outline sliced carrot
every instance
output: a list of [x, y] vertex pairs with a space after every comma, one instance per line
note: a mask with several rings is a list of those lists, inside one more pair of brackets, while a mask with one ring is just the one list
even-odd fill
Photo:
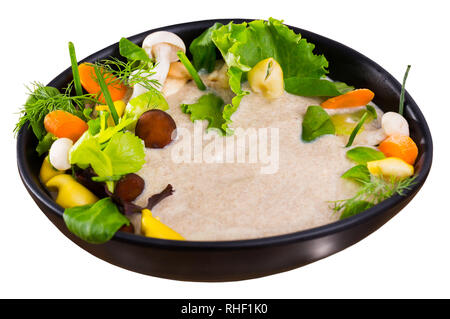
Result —
[[331, 98], [323, 102], [321, 105], [324, 108], [333, 109], [353, 107], [364, 106], [368, 104], [374, 97], [374, 93], [368, 89], [358, 89], [346, 93], [342, 95]]
[[378, 147], [381, 152], [383, 152], [386, 157], [395, 157], [399, 158], [403, 160], [409, 164], [413, 165], [418, 155], [418, 149], [414, 141], [410, 137], [406, 135], [394, 134], [385, 139]]
[[78, 117], [68, 112], [60, 110], [56, 110], [47, 114], [44, 120], [44, 126], [47, 132], [51, 133], [59, 138], [65, 137], [71, 139], [75, 143], [88, 128], [87, 123]]
[[[101, 91], [100, 85], [96, 79], [94, 65], [89, 63], [81, 63], [79, 67], [80, 80], [83, 87], [88, 93], [93, 94], [99, 94], [99, 102], [105, 104], [106, 102]], [[102, 72], [103, 75], [112, 99], [114, 101], [123, 99], [127, 91], [127, 87], [118, 80], [117, 78], [110, 74], [105, 72]]]

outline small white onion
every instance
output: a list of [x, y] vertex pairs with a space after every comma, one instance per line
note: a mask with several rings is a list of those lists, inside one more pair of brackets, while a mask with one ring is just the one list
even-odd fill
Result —
[[388, 112], [383, 115], [381, 122], [381, 125], [386, 135], [389, 136], [396, 134], [406, 135], [409, 136], [409, 126], [406, 120], [403, 116], [398, 113], [394, 112]]
[[52, 145], [49, 152], [49, 160], [51, 164], [55, 169], [62, 170], [68, 170], [71, 166], [69, 160], [69, 152], [73, 145], [73, 140], [66, 138], [58, 138]]

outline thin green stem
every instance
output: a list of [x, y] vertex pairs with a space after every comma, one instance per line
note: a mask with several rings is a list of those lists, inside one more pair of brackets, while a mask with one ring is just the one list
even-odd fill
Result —
[[95, 73], [102, 92], [106, 102], [109, 108], [110, 112], [116, 126], [119, 122], [119, 118], [113, 102], [107, 86], [105, 82], [104, 78], [100, 69], [96, 64], [95, 67]]
[[399, 107], [399, 114], [403, 116], [404, 108], [404, 102], [405, 90], [405, 86], [409, 71], [411, 67], [411, 65], [408, 65], [404, 76], [402, 85], [400, 98]]
[[177, 54], [180, 60], [186, 68], [192, 77], [198, 88], [203, 91], [207, 89], [205, 85], [201, 79], [197, 71], [190, 61], [189, 60], [183, 51], [178, 51]]
[[83, 95], [83, 94], [78, 67], [78, 65], [74, 46], [73, 42], [69, 42], [68, 45], [71, 62], [73, 77], [75, 89], [77, 96], [79, 96]]
[[360, 130], [366, 119], [369, 114], [370, 113], [366, 111], [361, 118], [357, 125], [353, 130], [349, 138], [349, 140], [346, 146], [346, 147], [350, 147], [352, 144], [359, 130]]

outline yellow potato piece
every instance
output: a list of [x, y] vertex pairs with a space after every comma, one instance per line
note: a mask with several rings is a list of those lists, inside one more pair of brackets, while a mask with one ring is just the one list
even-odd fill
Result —
[[98, 199], [94, 194], [82, 185], [75, 180], [71, 175], [66, 174], [62, 174], [56, 176], [52, 178], [46, 183], [46, 187], [50, 189], [55, 189], [59, 192], [56, 199], [56, 203], [64, 208], [69, 208], [73, 207], [86, 205], [95, 203]]
[[162, 239], [181, 240], [186, 240], [182, 236], [160, 221], [157, 218], [153, 217], [151, 211], [147, 209], [143, 209], [142, 211], [141, 224], [141, 228], [143, 233], [146, 237], [150, 237]]
[[384, 159], [373, 161], [367, 162], [367, 167], [370, 173], [375, 176], [392, 177], [402, 179], [414, 175], [414, 167], [406, 162], [399, 158], [393, 157], [389, 157]]
[[[123, 115], [126, 105], [123, 100], [118, 100], [112, 103], [114, 104], [114, 105], [119, 118]], [[106, 105], [97, 105], [95, 108], [96, 111], [108, 111], [109, 113], [109, 107]], [[111, 114], [110, 114], [107, 121], [109, 127], [110, 126], [114, 126], [115, 124]]]

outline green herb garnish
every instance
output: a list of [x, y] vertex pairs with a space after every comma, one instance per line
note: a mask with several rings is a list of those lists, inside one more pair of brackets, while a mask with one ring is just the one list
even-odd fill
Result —
[[307, 110], [303, 119], [302, 128], [302, 133], [301, 137], [304, 142], [310, 142], [323, 135], [330, 134], [335, 134], [335, 128], [331, 119], [327, 112], [320, 106], [309, 106]]
[[183, 51], [179, 51], [178, 50], [177, 55], [192, 77], [198, 88], [199, 89], [203, 91], [207, 89], [205, 85], [201, 79], [197, 71], [189, 60], [186, 55]]
[[355, 196], [349, 199], [330, 202], [334, 205], [331, 208], [337, 213], [341, 213], [340, 220], [357, 214], [367, 209], [396, 194], [403, 196], [406, 191], [410, 189], [415, 182], [415, 176], [410, 177], [399, 181], [395, 179], [386, 180], [372, 175], [369, 180], [360, 179], [362, 186]]
[[151, 62], [151, 60], [143, 48], [140, 47], [129, 40], [127, 39], [122, 37], [119, 42], [119, 51], [121, 55], [131, 61], [136, 61]]
[[109, 91], [107, 86], [101, 70], [99, 66], [95, 65], [94, 67], [96, 76], [101, 89], [102, 93], [109, 108], [110, 112], [116, 126], [119, 122], [119, 117], [116, 110]]
[[69, 42], [68, 44], [70, 57], [74, 84], [76, 95], [80, 96], [83, 94], [78, 67], [78, 63], [77, 60], [74, 46], [72, 42]]
[[399, 111], [398, 113], [403, 116], [404, 108], [404, 102], [405, 90], [405, 86], [409, 71], [411, 67], [411, 65], [408, 65], [406, 71], [404, 75], [401, 91], [400, 99], [399, 104]]
[[370, 161], [378, 160], [386, 158], [385, 157], [385, 156], [382, 152], [369, 147], [356, 147], [347, 151], [346, 156], [351, 160], [359, 164], [365, 164]]
[[366, 165], [358, 165], [351, 168], [344, 173], [341, 177], [344, 178], [356, 181], [357, 182], [361, 183], [370, 181], [370, 173]]
[[218, 29], [224, 25], [219, 23], [215, 23], [214, 25], [203, 32], [200, 36], [193, 40], [189, 47], [189, 51], [190, 51], [193, 57], [193, 64], [197, 70], [205, 69], [209, 73], [213, 71], [216, 63], [216, 48], [214, 43], [212, 40], [212, 35], [213, 31]]
[[125, 62], [113, 57], [109, 58], [96, 63], [97, 66], [101, 67], [104, 71], [104, 76], [105, 80], [109, 80], [108, 85], [114, 85], [113, 77], [117, 83], [132, 87], [137, 84], [138, 84], [149, 90], [151, 88], [158, 88], [162, 85], [157, 80], [151, 78], [155, 73], [153, 71], [154, 65], [150, 63], [145, 63], [138, 60], [129, 60]]
[[29, 96], [21, 111], [21, 115], [18, 122], [15, 127], [14, 131], [16, 134], [28, 121], [35, 135], [39, 141], [48, 133], [45, 130], [43, 122], [46, 115], [55, 110], [62, 110], [73, 114], [81, 118], [84, 118], [83, 110], [86, 102], [97, 102], [91, 94], [89, 94], [78, 96], [71, 96], [72, 84], [69, 84], [63, 93], [54, 87], [46, 86], [37, 82], [32, 83], [32, 88], [27, 87]]
[[111, 198], [107, 197], [98, 201], [94, 204], [70, 208], [65, 209], [63, 217], [66, 225], [71, 232], [80, 238], [92, 244], [100, 244], [106, 242], [111, 239], [118, 230], [124, 225], [129, 225], [130, 221], [122, 214], [119, 211], [116, 205], [112, 202]]
[[352, 145], [355, 138], [358, 133], [359, 129], [360, 130], [369, 114], [370, 113], [366, 111], [363, 115], [360, 120], [356, 126], [353, 130], [349, 138], [348, 142], [345, 147], [349, 147]]

